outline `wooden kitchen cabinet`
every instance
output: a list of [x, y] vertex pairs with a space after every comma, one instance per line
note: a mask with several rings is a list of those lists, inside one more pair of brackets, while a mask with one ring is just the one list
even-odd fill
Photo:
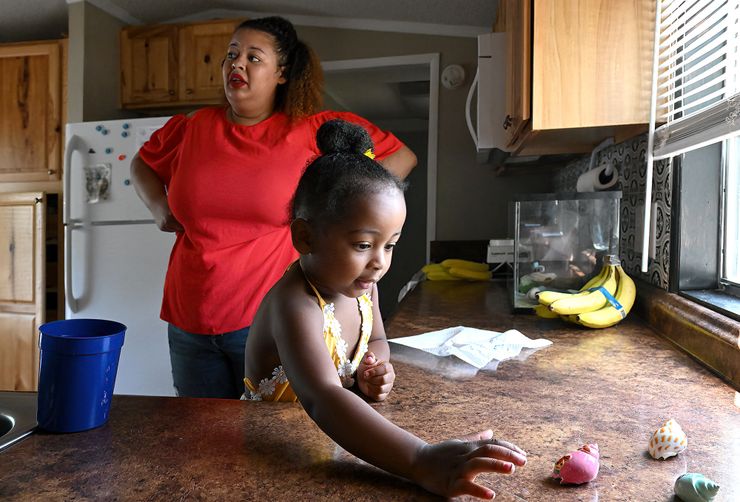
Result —
[[121, 107], [126, 108], [151, 108], [217, 104], [223, 101], [223, 84], [221, 74], [221, 65], [234, 29], [241, 20], [220, 20], [207, 22], [123, 28], [120, 35], [121, 53]]
[[39, 352], [38, 345], [38, 327], [45, 322], [46, 286], [46, 201], [44, 192], [0, 193], [0, 293], [0, 390], [36, 390]]
[[121, 106], [145, 105], [153, 103], [162, 104], [178, 101], [177, 88], [177, 27], [173, 25], [130, 27], [123, 29], [120, 34], [121, 94]]
[[0, 182], [21, 182], [56, 181], [60, 179], [62, 150], [63, 86], [65, 69], [62, 60], [65, 41], [47, 41], [43, 42], [0, 44]]
[[651, 0], [616, 0], [609, 2], [585, 2], [578, 0], [503, 0], [501, 13], [506, 17], [507, 42], [507, 116], [503, 124], [509, 139], [508, 148], [518, 155], [572, 153], [589, 152], [606, 137], [613, 137], [618, 142], [648, 129], [651, 92], [653, 32], [655, 2]]
[[220, 102], [224, 99], [221, 66], [234, 30], [241, 20], [232, 20], [207, 23], [193, 24], [182, 27], [179, 31], [179, 49], [180, 53], [179, 62], [179, 79], [182, 101], [208, 103]]

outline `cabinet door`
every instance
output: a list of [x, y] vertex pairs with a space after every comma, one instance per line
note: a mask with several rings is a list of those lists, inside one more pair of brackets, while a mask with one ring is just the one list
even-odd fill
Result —
[[43, 193], [0, 194], [0, 390], [35, 390], [37, 383], [38, 361], [38, 327], [44, 322], [45, 248], [45, 205]]
[[541, 130], [646, 124], [649, 119], [649, 111], [652, 69], [653, 24], [655, 4], [654, 0], [614, 0], [607, 2], [584, 2], [580, 0], [535, 0], [532, 69], [532, 130]]
[[528, 124], [531, 114], [531, 23], [532, 9], [531, 0], [507, 0], [505, 8], [508, 47], [507, 51], [506, 108], [507, 113], [505, 121], [502, 125], [506, 131], [509, 145], [513, 145], [521, 141], [521, 134], [524, 128]]
[[210, 23], [196, 24], [181, 27], [179, 35], [179, 78], [180, 100], [188, 102], [218, 102], [224, 99], [221, 64], [226, 54], [237, 21], [231, 20]]
[[162, 104], [177, 101], [177, 25], [162, 25], [160, 26], [136, 27], [123, 28], [120, 35], [121, 55], [121, 106], [138, 105], [142, 106]]
[[24, 44], [12, 44], [0, 46], [0, 181], [51, 181], [59, 179], [61, 158], [61, 79], [59, 42]]

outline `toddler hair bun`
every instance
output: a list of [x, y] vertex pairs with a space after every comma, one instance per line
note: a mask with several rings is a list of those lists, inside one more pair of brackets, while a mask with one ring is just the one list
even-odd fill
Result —
[[334, 119], [324, 123], [319, 129], [317, 133], [317, 146], [324, 155], [336, 153], [362, 154], [367, 151], [373, 148], [372, 140], [367, 132], [362, 126], [339, 119]]

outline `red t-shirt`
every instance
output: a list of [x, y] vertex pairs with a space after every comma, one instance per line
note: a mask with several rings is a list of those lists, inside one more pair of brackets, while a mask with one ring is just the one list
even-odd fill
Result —
[[392, 133], [382, 131], [357, 115], [344, 112], [322, 112], [291, 123], [285, 114], [277, 113], [253, 126], [236, 125], [226, 120], [226, 108], [214, 107], [200, 110], [191, 116], [178, 115], [173, 117], [142, 146], [138, 154], [158, 175], [167, 188], [170, 209], [186, 231], [178, 234], [171, 253], [165, 281], [161, 318], [189, 332], [204, 334], [220, 334], [249, 326], [263, 297], [297, 256], [291, 242], [289, 227], [289, 205], [300, 177], [307, 164], [319, 153], [315, 138], [317, 129], [327, 120], [339, 118], [364, 126], [372, 136], [378, 160], [396, 151], [403, 145]]

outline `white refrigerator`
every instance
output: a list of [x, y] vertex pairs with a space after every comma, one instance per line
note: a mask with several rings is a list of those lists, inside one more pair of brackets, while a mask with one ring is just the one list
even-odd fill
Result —
[[159, 319], [165, 273], [175, 234], [160, 231], [154, 223], [151, 215], [137, 195], [130, 179], [130, 162], [140, 147], [169, 117], [77, 123], [67, 124], [64, 181], [65, 274], [66, 318], [95, 318], [115, 320], [127, 326], [124, 344], [121, 352], [114, 393], [139, 395], [174, 396], [166, 324]]

